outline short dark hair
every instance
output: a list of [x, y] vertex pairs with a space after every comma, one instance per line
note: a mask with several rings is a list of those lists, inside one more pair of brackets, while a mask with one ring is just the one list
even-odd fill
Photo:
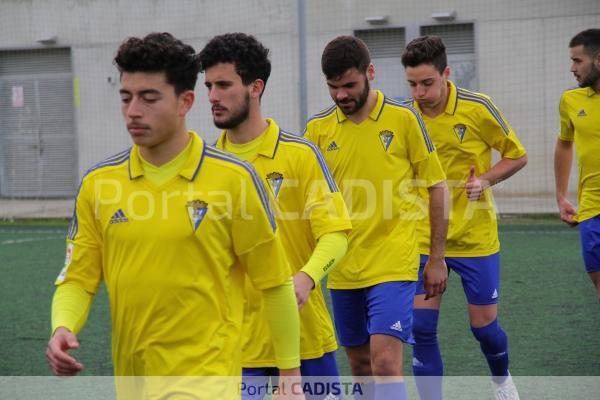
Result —
[[365, 73], [371, 61], [370, 53], [368, 48], [364, 41], [359, 38], [352, 36], [338, 36], [327, 44], [323, 52], [321, 60], [321, 67], [326, 79], [333, 79], [341, 77], [344, 73], [350, 69], [355, 68], [361, 73]]
[[572, 38], [569, 44], [569, 47], [575, 47], [583, 44], [584, 51], [591, 56], [595, 56], [600, 50], [600, 29], [595, 28], [593, 29], [588, 29], [580, 32]]
[[447, 66], [447, 59], [446, 48], [441, 38], [434, 35], [425, 35], [417, 38], [408, 43], [401, 57], [401, 60], [404, 67], [415, 67], [424, 64], [431, 64], [442, 74]]
[[271, 72], [271, 64], [269, 58], [269, 50], [253, 36], [243, 33], [237, 33], [227, 33], [213, 37], [200, 52], [199, 56], [201, 64], [201, 72], [219, 63], [230, 63], [234, 65], [236, 72], [241, 78], [244, 85], [248, 85], [260, 78], [266, 84]]
[[160, 72], [165, 72], [167, 82], [174, 86], [176, 95], [188, 90], [194, 90], [199, 72], [199, 62], [193, 47], [182, 42], [169, 33], [165, 32], [161, 33], [155, 32], [149, 34], [142, 38], [130, 37], [121, 44], [113, 61], [120, 73], [145, 72], [151, 73]]

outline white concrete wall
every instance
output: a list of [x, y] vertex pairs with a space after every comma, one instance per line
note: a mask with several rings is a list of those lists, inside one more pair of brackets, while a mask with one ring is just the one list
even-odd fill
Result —
[[[57, 0], [1, 0], [0, 5], [0, 50], [42, 48], [37, 39], [46, 35], [57, 35], [56, 47], [71, 47], [74, 78], [80, 81], [81, 105], [75, 111], [77, 123], [79, 174], [83, 174], [89, 166], [129, 146], [130, 140], [122, 122], [119, 108], [118, 83], [109, 83], [108, 79], [119, 79], [112, 60], [120, 42], [128, 36], [140, 36], [153, 31], [169, 31], [198, 50], [215, 34], [236, 31], [252, 33], [271, 50], [274, 67], [263, 101], [265, 114], [276, 117], [281, 125], [291, 130], [299, 130], [297, 65], [296, 4], [289, 0], [249, 1], [237, 1], [225, 0], [217, 2], [192, 0], [178, 1]], [[197, 84], [197, 101], [188, 118], [188, 126], [202, 134], [209, 141], [215, 141], [218, 131], [212, 124], [202, 75]]]
[[[437, 24], [430, 16], [435, 12], [453, 10], [457, 15], [455, 22], [474, 22], [480, 91], [492, 96], [529, 150], [530, 163], [526, 171], [499, 188], [499, 195], [552, 193], [552, 151], [558, 127], [557, 105], [561, 91], [576, 83], [569, 72], [568, 41], [576, 32], [589, 27], [600, 27], [600, 0], [507, 0], [500, 2], [481, 0], [374, 0], [369, 2], [354, 0], [306, 0], [307, 86], [307, 108], [310, 116], [331, 103], [320, 69], [320, 55], [325, 44], [335, 36], [373, 27], [364, 20], [369, 16], [388, 15], [388, 23], [382, 27], [405, 27], [408, 38], [419, 34], [419, 26]], [[80, 175], [90, 165], [128, 146], [129, 140], [119, 112], [118, 83], [109, 83], [108, 79], [118, 77], [111, 59], [120, 42], [127, 36], [143, 35], [151, 31], [170, 31], [199, 50], [212, 35], [232, 31], [240, 31], [255, 34], [271, 51], [273, 72], [263, 99], [264, 113], [277, 119], [284, 128], [297, 132], [303, 129], [300, 119], [298, 97], [299, 74], [298, 69], [297, 6], [296, 0], [178, 0], [1, 0], [0, 5], [0, 50], [38, 48], [43, 46], [35, 41], [43, 35], [57, 34], [57, 45], [72, 48], [74, 77], [80, 81], [81, 106], [76, 109], [79, 167]], [[189, 126], [212, 142], [218, 132], [212, 124], [205, 90], [200, 75], [197, 91], [197, 102], [189, 117]]]

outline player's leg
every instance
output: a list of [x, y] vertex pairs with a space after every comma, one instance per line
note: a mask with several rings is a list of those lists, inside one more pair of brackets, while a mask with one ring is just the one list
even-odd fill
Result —
[[588, 273], [589, 276], [595, 286], [599, 303], [600, 303], [600, 270], [597, 271]]
[[277, 385], [277, 378], [279, 375], [278, 369], [274, 367], [268, 368], [242, 368], [242, 383], [241, 390], [242, 400], [262, 400], [268, 393], [272, 393], [272, 389], [273, 385]]
[[373, 397], [373, 390], [369, 338], [369, 333], [367, 329], [367, 313], [364, 289], [342, 290], [330, 289], [335, 327], [340, 345], [344, 347], [355, 382], [361, 383], [362, 395], [355, 395], [355, 399], [371, 400]]
[[582, 250], [582, 254], [584, 262], [585, 268], [596, 289], [597, 295], [600, 303], [600, 216], [595, 217], [584, 221], [579, 224], [580, 235]]
[[370, 336], [371, 364], [375, 381], [375, 400], [392, 399], [406, 400], [406, 391], [403, 374], [403, 343], [414, 344], [412, 333], [412, 319], [413, 303], [415, 294], [416, 282], [398, 281], [378, 284], [366, 289], [367, 298], [368, 326]]
[[453, 268], [461, 277], [462, 284], [468, 301], [469, 318], [473, 335], [479, 341], [481, 350], [488, 364], [492, 377], [496, 398], [510, 400], [519, 398], [508, 370], [509, 360], [508, 339], [506, 334], [497, 319], [497, 308], [500, 292], [500, 257], [498, 252], [492, 255], [480, 257], [452, 258]]
[[437, 331], [439, 312], [442, 296], [437, 296], [431, 299], [425, 300], [425, 294], [423, 276], [423, 270], [428, 257], [422, 254], [420, 262], [419, 277], [417, 283], [413, 314], [413, 333], [415, 344], [413, 347], [413, 373], [420, 399], [423, 400], [442, 400], [442, 388], [443, 364], [437, 336]]
[[301, 360], [301, 370], [304, 392], [306, 400], [339, 400], [343, 399], [343, 388], [340, 382], [339, 372], [335, 356], [335, 352], [329, 352], [318, 358]]

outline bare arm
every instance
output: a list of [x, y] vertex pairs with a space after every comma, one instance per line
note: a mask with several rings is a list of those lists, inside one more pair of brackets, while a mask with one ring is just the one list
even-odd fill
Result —
[[554, 158], [555, 185], [556, 195], [556, 199], [559, 209], [561, 220], [572, 226], [576, 225], [576, 221], [572, 220], [576, 213], [575, 209], [567, 198], [569, 176], [570, 175], [573, 157], [573, 142], [569, 141], [565, 141], [559, 138], [556, 144]]
[[429, 258], [424, 268], [424, 282], [426, 293], [426, 299], [443, 293], [447, 284], [448, 273], [446, 264], [444, 258], [446, 240], [448, 225], [449, 201], [449, 194], [446, 182], [441, 182], [429, 188], [429, 207], [431, 238]]
[[465, 187], [469, 200], [474, 201], [478, 200], [486, 189], [500, 182], [509, 178], [526, 165], [528, 160], [526, 155], [516, 159], [503, 158], [496, 163], [490, 170], [480, 176], [476, 176], [474, 166], [471, 166], [469, 177]]

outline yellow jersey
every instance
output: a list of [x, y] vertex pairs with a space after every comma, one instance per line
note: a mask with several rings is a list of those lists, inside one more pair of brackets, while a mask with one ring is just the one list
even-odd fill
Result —
[[352, 289], [363, 288], [390, 281], [416, 281], [419, 264], [419, 255], [416, 236], [416, 224], [429, 207], [418, 196], [417, 186], [430, 187], [443, 181], [445, 177], [436, 152], [422, 119], [412, 107], [405, 106], [387, 98], [377, 90], [377, 101], [368, 118], [356, 125], [335, 105], [311, 118], [307, 124], [304, 136], [319, 146], [341, 190], [350, 214], [353, 229], [349, 237], [347, 255], [329, 275], [328, 287], [335, 289]]
[[[293, 274], [299, 272], [312, 255], [317, 240], [324, 234], [351, 230], [351, 225], [344, 201], [320, 151], [314, 144], [299, 136], [284, 131], [271, 119], [267, 119], [269, 126], [256, 140], [261, 140], [256, 156], [250, 160], [273, 197], [277, 225]], [[302, 360], [318, 358], [324, 354], [338, 349], [333, 324], [326, 306], [320, 284], [316, 281], [316, 286], [300, 312], [300, 355]], [[273, 367], [275, 363], [271, 336], [266, 320], [261, 294], [249, 282], [246, 286], [246, 312], [244, 318], [244, 330], [246, 334], [242, 341], [242, 366], [248, 368]], [[227, 132], [223, 130], [216, 144], [219, 149], [226, 149]]]
[[591, 87], [567, 90], [563, 93], [560, 102], [560, 140], [575, 142], [579, 173], [578, 194], [578, 212], [574, 219], [579, 222], [592, 218], [600, 214], [600, 94], [596, 93]]
[[[465, 185], [469, 176], [471, 165], [475, 166], [475, 173], [478, 177], [492, 168], [492, 149], [497, 150], [503, 158], [517, 159], [525, 155], [526, 151], [513, 130], [501, 113], [488, 96], [456, 87], [453, 82], [448, 81], [448, 100], [444, 112], [433, 118], [422, 113], [417, 101], [409, 101], [421, 114], [438, 153], [439, 158], [445, 171], [450, 192], [451, 205], [446, 246], [446, 257], [475, 257], [491, 255], [499, 251], [499, 246], [495, 205], [491, 188], [486, 190], [478, 201], [469, 201], [466, 194]], [[429, 254], [430, 227], [428, 217], [418, 224], [419, 246], [422, 254]], [[421, 196], [428, 198], [427, 190], [420, 190]]]
[[79, 285], [90, 293], [95, 293], [104, 279], [109, 298], [112, 320], [112, 350], [115, 376], [241, 376], [240, 344], [243, 313], [243, 292], [245, 277], [249, 276], [254, 286], [263, 289], [283, 285], [291, 274], [284, 250], [275, 232], [276, 224], [265, 187], [251, 165], [207, 145], [192, 131], [190, 155], [177, 176], [160, 186], [155, 186], [145, 177], [136, 146], [104, 161], [90, 169], [83, 178], [77, 197], [74, 215], [68, 232], [66, 265], [56, 281], [57, 285], [69, 282]]

